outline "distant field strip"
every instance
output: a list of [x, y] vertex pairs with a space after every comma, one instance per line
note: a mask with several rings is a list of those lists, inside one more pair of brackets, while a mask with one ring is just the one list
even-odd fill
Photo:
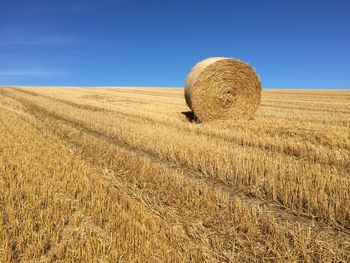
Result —
[[195, 124], [185, 103], [182, 89], [138, 88], [88, 88], [2, 87], [0, 94], [0, 261], [43, 261], [47, 260], [133, 262], [293, 262], [350, 262], [350, 91], [297, 91], [267, 90], [263, 92], [262, 103], [254, 120], [214, 122], [205, 124]]

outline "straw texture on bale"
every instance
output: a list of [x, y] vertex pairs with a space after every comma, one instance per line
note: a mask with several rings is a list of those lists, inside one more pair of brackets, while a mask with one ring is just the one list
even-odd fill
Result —
[[212, 57], [204, 60], [195, 65], [191, 70], [186, 79], [185, 86], [185, 97], [187, 104], [192, 110], [199, 121], [209, 121], [219, 119], [249, 119], [253, 117], [260, 103], [262, 89], [260, 80], [254, 69], [246, 63], [236, 59], [221, 57]]

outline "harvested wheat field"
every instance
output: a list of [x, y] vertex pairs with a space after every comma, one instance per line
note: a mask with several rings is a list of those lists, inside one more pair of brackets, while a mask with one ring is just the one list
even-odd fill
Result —
[[266, 90], [262, 92], [261, 104], [253, 120], [195, 123], [184, 98], [183, 89], [129, 88], [88, 88], [2, 87], [0, 94], [0, 262], [48, 262], [52, 261], [71, 262], [350, 262], [350, 91]]

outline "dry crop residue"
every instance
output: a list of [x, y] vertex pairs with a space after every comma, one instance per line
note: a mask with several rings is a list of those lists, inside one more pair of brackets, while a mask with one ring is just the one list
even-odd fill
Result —
[[260, 107], [253, 121], [221, 121], [199, 124], [189, 121], [190, 114], [183, 98], [182, 89], [90, 88], [20, 88], [2, 87], [0, 94], [0, 262], [33, 261], [188, 262], [350, 262], [350, 91], [302, 91], [264, 90]]

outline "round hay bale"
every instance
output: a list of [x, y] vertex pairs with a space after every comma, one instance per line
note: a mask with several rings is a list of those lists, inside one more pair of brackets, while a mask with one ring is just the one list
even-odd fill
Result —
[[186, 79], [185, 86], [185, 97], [187, 104], [192, 110], [198, 121], [202, 122], [220, 119], [249, 119], [253, 117], [260, 103], [262, 89], [260, 80], [254, 69], [246, 63], [236, 59], [221, 57], [212, 57], [204, 60], [195, 65], [191, 70]]

